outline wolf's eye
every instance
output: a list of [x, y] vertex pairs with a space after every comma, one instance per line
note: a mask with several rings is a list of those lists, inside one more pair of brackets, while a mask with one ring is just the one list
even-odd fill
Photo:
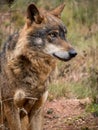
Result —
[[49, 33], [49, 36], [52, 38], [56, 38], [60, 35], [59, 34], [58, 32], [53, 32]]

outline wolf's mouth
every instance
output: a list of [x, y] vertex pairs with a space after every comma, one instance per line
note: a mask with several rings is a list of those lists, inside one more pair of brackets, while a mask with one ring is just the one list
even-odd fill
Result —
[[68, 61], [72, 58], [65, 59], [65, 58], [58, 57], [58, 56], [54, 54], [52, 55], [60, 60], [64, 61]]
[[72, 51], [67, 52], [65, 51], [61, 51], [53, 53], [53, 56], [59, 59], [60, 60], [64, 61], [68, 61], [75, 57], [77, 54], [76, 52], [72, 50]]

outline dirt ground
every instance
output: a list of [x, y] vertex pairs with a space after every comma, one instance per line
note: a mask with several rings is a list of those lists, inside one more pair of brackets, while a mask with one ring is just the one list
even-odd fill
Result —
[[48, 101], [45, 106], [45, 110], [44, 108], [45, 113], [44, 118], [45, 118], [44, 125], [44, 130], [98, 130], [98, 117], [96, 115], [89, 113], [85, 112], [85, 108], [88, 103], [89, 103], [89, 99], [80, 100], [74, 99], [69, 99], [67, 100], [63, 98], [62, 99], [50, 101], [50, 102]]

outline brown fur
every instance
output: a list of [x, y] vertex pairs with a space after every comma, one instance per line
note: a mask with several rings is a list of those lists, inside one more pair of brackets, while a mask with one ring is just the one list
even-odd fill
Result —
[[[60, 19], [59, 17], [64, 7], [63, 5], [52, 11], [48, 12], [44, 11], [45, 10], [39, 11], [39, 9], [33, 4], [32, 4], [28, 6], [27, 11], [27, 18], [26, 23], [23, 29], [18, 33], [16, 33], [10, 37], [2, 50], [0, 57], [1, 64], [0, 69], [1, 70], [0, 77], [0, 103], [1, 101], [0, 108], [0, 130], [6, 130], [2, 125], [8, 126], [7, 127], [11, 130], [42, 130], [42, 116], [43, 106], [47, 98], [48, 93], [46, 84], [47, 80], [52, 72], [55, 68], [56, 64], [56, 60], [57, 58], [65, 61], [69, 60], [77, 54], [75, 52], [74, 56], [69, 56], [69, 50], [73, 49], [71, 45], [67, 43], [65, 36], [61, 33], [65, 33], [65, 28], [63, 23]], [[61, 29], [60, 31], [60, 27], [61, 25]], [[25, 123], [26, 120], [26, 125]]]

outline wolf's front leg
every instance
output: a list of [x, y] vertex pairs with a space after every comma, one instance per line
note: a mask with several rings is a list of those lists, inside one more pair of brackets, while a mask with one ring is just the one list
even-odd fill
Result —
[[46, 91], [40, 99], [36, 101], [32, 108], [31, 112], [29, 114], [29, 123], [28, 130], [43, 130], [43, 108], [48, 96], [48, 91]]
[[43, 128], [43, 113], [42, 115], [43, 111], [43, 108], [38, 109], [35, 113], [32, 114], [34, 115], [31, 115], [29, 124], [28, 129], [29, 130], [42, 130]]
[[18, 109], [14, 106], [13, 102], [5, 102], [4, 105], [4, 111], [6, 119], [7, 119], [8, 125], [10, 129], [11, 130], [21, 130], [21, 125], [20, 120], [19, 113]]

